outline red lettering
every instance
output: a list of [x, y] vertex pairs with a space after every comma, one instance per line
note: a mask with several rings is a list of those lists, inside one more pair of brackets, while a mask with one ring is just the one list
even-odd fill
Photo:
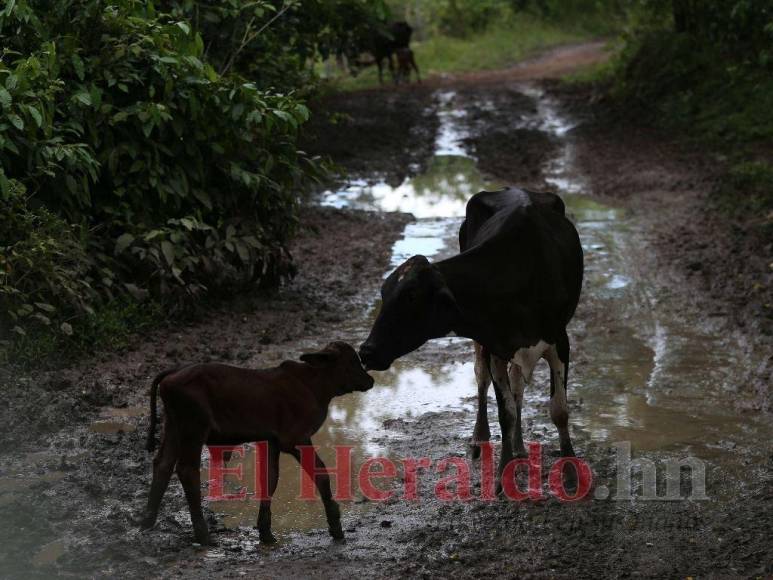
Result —
[[418, 501], [418, 469], [429, 469], [432, 464], [432, 460], [427, 457], [417, 459], [413, 458], [403, 459], [404, 471], [404, 492], [403, 499], [411, 501]]
[[[447, 457], [438, 462], [436, 469], [437, 473], [443, 473], [451, 466], [455, 467], [454, 473], [441, 479], [435, 486], [435, 494], [438, 499], [442, 501], [450, 501], [457, 500], [466, 501], [471, 499], [470, 470], [468, 463], [465, 459], [458, 457]], [[453, 492], [448, 489], [450, 485], [454, 485], [455, 491]]]
[[[523, 501], [527, 499], [537, 500], [544, 499], [541, 483], [541, 444], [537, 442], [527, 444], [529, 448], [528, 454], [528, 458], [520, 458], [511, 460], [505, 467], [502, 474], [502, 488], [505, 495], [508, 499], [518, 501]], [[519, 490], [516, 478], [516, 471], [519, 466], [525, 466], [528, 474], [528, 488], [526, 492]]]
[[243, 464], [239, 463], [236, 467], [225, 467], [224, 455], [228, 453], [233, 457], [234, 455], [241, 458], [244, 458], [244, 445], [237, 446], [208, 446], [210, 456], [209, 467], [209, 493], [206, 499], [213, 501], [246, 500], [247, 491], [244, 486], [236, 494], [224, 494], [224, 479], [226, 475], [234, 476], [240, 483], [243, 478]]
[[335, 492], [332, 497], [339, 501], [353, 500], [351, 480], [351, 455], [353, 446], [341, 445], [335, 445], [336, 457], [336, 465], [332, 468], [318, 467], [316, 460], [316, 446], [301, 445], [296, 447], [300, 453], [300, 461], [302, 468], [299, 500], [316, 500], [315, 483], [317, 475], [326, 474], [335, 479]]
[[[372, 483], [372, 479], [379, 479], [392, 478], [396, 476], [396, 469], [395, 465], [391, 460], [381, 457], [369, 459], [363, 463], [359, 470], [358, 479], [360, 489], [366, 498], [373, 501], [383, 501], [387, 500], [393, 496], [394, 492], [390, 490], [383, 490], [378, 488]], [[371, 469], [376, 466], [381, 467], [378, 472]]]
[[[564, 457], [555, 462], [552, 467], [549, 476], [549, 484], [551, 493], [564, 502], [571, 502], [578, 501], [586, 497], [590, 490], [593, 478], [592, 471], [587, 462], [582, 459], [574, 457]], [[565, 489], [562, 475], [565, 465], [573, 465], [577, 478], [577, 486], [575, 494], [570, 496]]]

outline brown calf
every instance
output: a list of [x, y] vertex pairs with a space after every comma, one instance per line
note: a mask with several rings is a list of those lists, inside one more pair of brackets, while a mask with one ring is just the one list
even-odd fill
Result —
[[413, 51], [409, 47], [405, 47], [396, 50], [397, 64], [397, 74], [396, 78], [398, 82], [402, 81], [408, 83], [410, 82], [411, 71], [414, 70], [417, 78], [417, 82], [421, 83], [421, 80], [419, 70], [415, 60]]
[[[203, 445], [234, 445], [257, 441], [268, 441], [268, 500], [261, 500], [257, 524], [261, 542], [270, 543], [275, 541], [271, 531], [270, 499], [277, 486], [279, 451], [290, 454], [300, 462], [299, 445], [311, 445], [311, 437], [323, 424], [332, 398], [355, 391], [365, 391], [373, 387], [373, 379], [363, 369], [354, 348], [344, 342], [332, 342], [319, 352], [303, 354], [300, 362], [286, 361], [274, 368], [259, 370], [246, 369], [220, 364], [198, 364], [166, 371], [156, 377], [151, 388], [151, 420], [146, 448], [151, 452], [155, 446], [156, 400], [158, 391], [164, 403], [165, 415], [160, 448], [155, 457], [153, 478], [145, 515], [140, 525], [147, 530], [155, 524], [160, 504], [172, 473], [176, 469], [188, 502], [196, 541], [202, 544], [209, 544], [209, 531], [201, 509], [200, 484], [200, 458]], [[315, 453], [315, 481], [324, 505], [330, 533], [336, 539], [343, 538], [339, 507], [332, 497], [328, 475], [319, 472], [326, 467]]]

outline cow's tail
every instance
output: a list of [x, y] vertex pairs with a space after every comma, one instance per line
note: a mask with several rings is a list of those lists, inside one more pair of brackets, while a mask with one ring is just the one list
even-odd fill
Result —
[[181, 367], [175, 367], [175, 368], [164, 371], [158, 374], [154, 379], [150, 388], [150, 420], [146, 444], [146, 450], [151, 453], [156, 447], [155, 433], [157, 421], [157, 404], [158, 388], [160, 383], [164, 378], [173, 373], [178, 371]]

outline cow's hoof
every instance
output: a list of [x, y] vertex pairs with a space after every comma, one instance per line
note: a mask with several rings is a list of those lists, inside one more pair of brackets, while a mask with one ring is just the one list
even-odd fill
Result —
[[194, 524], [194, 534], [195, 542], [204, 546], [209, 546], [214, 545], [213, 541], [210, 536], [208, 526], [206, 522], [202, 520]]
[[213, 540], [209, 534], [205, 535], [207, 536], [202, 536], [198, 535], [194, 537], [194, 543], [204, 546], [209, 547], [216, 546], [217, 542]]
[[151, 516], [146, 515], [140, 518], [135, 519], [135, 524], [142, 530], [150, 530], [155, 526], [156, 522], [156, 518]]
[[214, 547], [218, 546], [218, 542], [209, 536], [205, 538], [198, 539], [198, 538], [194, 539], [194, 543], [199, 545], [203, 547]]
[[266, 532], [260, 532], [259, 537], [260, 543], [266, 545], [272, 545], [277, 543], [277, 539], [270, 530]]
[[478, 460], [481, 454], [481, 450], [478, 442], [473, 441], [469, 444], [468, 449], [468, 455], [471, 460]]
[[333, 527], [329, 528], [329, 532], [332, 538], [337, 541], [340, 541], [345, 539], [344, 533], [340, 525]]

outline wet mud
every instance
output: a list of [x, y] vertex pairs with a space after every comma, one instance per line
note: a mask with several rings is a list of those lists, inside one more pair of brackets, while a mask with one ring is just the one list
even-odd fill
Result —
[[[754, 407], [742, 370], [761, 365], [753, 336], [727, 331], [725, 316], [706, 316], [700, 294], [685, 298], [679, 275], [665, 267], [648, 207], [598, 188], [591, 144], [584, 139], [590, 120], [544, 79], [604, 57], [598, 44], [560, 49], [514, 69], [428, 82], [422, 86], [327, 97], [326, 108], [348, 113], [345, 122], [320, 126], [313, 144], [349, 170], [352, 178], [320, 193], [303, 217], [307, 228], [293, 250], [299, 262], [299, 278], [276, 294], [245, 299], [213, 313], [209, 321], [144, 337], [124, 353], [99, 355], [91, 364], [56, 372], [4, 377], [14, 393], [2, 413], [11, 424], [0, 461], [1, 569], [10, 576], [99, 576], [272, 577], [474, 577], [761, 576], [773, 574], [769, 535], [773, 514], [771, 421]], [[540, 444], [537, 497], [524, 501], [483, 499], [485, 461], [469, 462], [470, 497], [446, 501], [436, 493], [444, 477], [462, 473], [462, 466], [438, 473], [438, 462], [464, 460], [475, 417], [475, 384], [470, 341], [454, 337], [435, 340], [378, 374], [374, 390], [337, 399], [315, 441], [329, 467], [337, 463], [333, 445], [351, 445], [354, 474], [367, 457], [384, 456], [397, 464], [397, 475], [377, 485], [393, 495], [384, 501], [368, 500], [355, 484], [353, 499], [342, 502], [345, 543], [329, 540], [320, 503], [297, 500], [300, 483], [297, 465], [283, 459], [273, 514], [278, 546], [260, 546], [255, 529], [256, 502], [209, 502], [207, 511], [217, 547], [192, 546], [189, 518], [179, 483], [173, 478], [156, 529], [140, 533], [132, 521], [145, 502], [151, 461], [143, 449], [147, 384], [154, 373], [177, 362], [209, 359], [266, 367], [335, 338], [360, 343], [379, 308], [378, 286], [390, 269], [417, 252], [436, 260], [454, 254], [465, 202], [476, 191], [511, 183], [558, 190], [579, 230], [585, 254], [586, 276], [580, 307], [569, 328], [573, 357], [569, 386], [570, 423], [576, 451], [592, 468], [593, 482], [580, 502], [557, 500], [549, 475], [557, 459], [557, 435], [548, 414], [549, 384], [546, 364], [541, 363], [525, 392], [524, 440]], [[433, 466], [419, 473], [415, 500], [406, 499], [404, 459], [427, 457]], [[491, 393], [487, 407], [495, 449], [500, 441], [495, 402]], [[666, 474], [681, 462], [690, 466], [668, 484]]]

